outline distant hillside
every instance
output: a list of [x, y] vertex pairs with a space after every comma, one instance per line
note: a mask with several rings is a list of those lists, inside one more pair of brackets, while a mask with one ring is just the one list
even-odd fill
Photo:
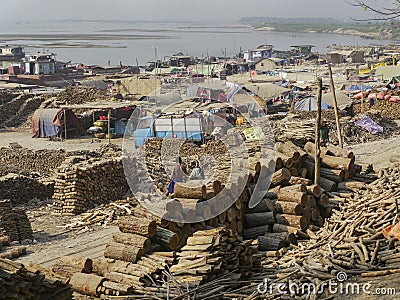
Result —
[[337, 20], [333, 18], [287, 18], [265, 17], [242, 17], [240, 20], [241, 23], [251, 25], [256, 30], [263, 30], [283, 32], [306, 32], [329, 33], [333, 33], [363, 36], [370, 38], [383, 39], [398, 39], [400, 36], [400, 23], [395, 21], [389, 23], [377, 22], [359, 22], [353, 21], [349, 22]]
[[335, 23], [340, 22], [332, 18], [288, 18], [266, 17], [257, 17], [253, 16], [251, 17], [243, 17], [240, 19], [240, 23], [251, 24], [272, 23], [284, 24], [288, 23], [295, 24], [301, 24], [306, 23], [310, 24], [321, 23]]

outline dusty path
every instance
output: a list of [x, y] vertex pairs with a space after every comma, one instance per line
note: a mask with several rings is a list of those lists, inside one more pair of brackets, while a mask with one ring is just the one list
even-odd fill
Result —
[[379, 170], [381, 168], [386, 167], [390, 165], [390, 160], [396, 160], [400, 161], [400, 137], [396, 137], [388, 139], [376, 141], [367, 143], [350, 146], [345, 148], [354, 152], [356, 156], [356, 162], [363, 164], [361, 165], [373, 164], [375, 170]]

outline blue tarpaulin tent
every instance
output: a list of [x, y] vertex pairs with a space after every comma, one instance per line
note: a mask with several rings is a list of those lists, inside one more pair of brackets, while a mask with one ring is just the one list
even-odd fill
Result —
[[[295, 106], [295, 110], [300, 111], [316, 111], [317, 109], [317, 98], [311, 96], [300, 100], [296, 102]], [[328, 103], [322, 102], [321, 106], [322, 110], [330, 109]]]

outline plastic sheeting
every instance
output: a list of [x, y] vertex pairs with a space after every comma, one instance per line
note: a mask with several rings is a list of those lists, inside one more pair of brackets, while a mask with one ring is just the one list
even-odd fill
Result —
[[372, 134], [382, 133], [383, 131], [383, 127], [379, 125], [370, 118], [367, 116], [364, 117], [358, 121], [355, 122], [356, 125], [366, 130]]
[[[300, 111], [317, 111], [317, 99], [314, 97], [307, 97], [296, 102], [295, 106], [295, 110]], [[322, 111], [323, 110], [329, 109], [329, 105], [327, 103], [323, 102], [321, 104]]]

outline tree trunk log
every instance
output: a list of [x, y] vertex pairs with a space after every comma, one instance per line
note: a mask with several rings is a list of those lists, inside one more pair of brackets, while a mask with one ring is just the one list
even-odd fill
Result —
[[145, 254], [144, 250], [141, 248], [135, 248], [131, 246], [127, 246], [123, 244], [113, 242], [107, 245], [105, 250], [104, 255], [106, 258], [110, 258], [131, 262], [136, 263], [139, 258]]
[[118, 225], [121, 232], [128, 233], [132, 233], [137, 234], [148, 237], [152, 237], [155, 235], [157, 227], [156, 222], [152, 220], [145, 218], [141, 218], [130, 216], [124, 216], [119, 219]]
[[76, 291], [82, 294], [92, 296], [97, 296], [99, 293], [99, 288], [102, 284], [105, 279], [102, 277], [92, 274], [77, 273], [73, 274], [69, 283], [75, 291]]
[[306, 193], [302, 192], [295, 191], [288, 189], [281, 188], [278, 193], [277, 195], [279, 201], [290, 202], [295, 202], [305, 206], [308, 204], [308, 198]]
[[279, 213], [289, 214], [296, 215], [302, 215], [304, 211], [303, 207], [301, 204], [293, 202], [276, 201], [274, 207], [275, 205], [275, 211]]
[[277, 213], [276, 218], [277, 223], [291, 226], [292, 227], [298, 228], [304, 231], [305, 230], [306, 230], [309, 224], [309, 219], [303, 216], [298, 216], [286, 214], [278, 214]]
[[176, 183], [174, 187], [174, 197], [179, 198], [199, 199], [203, 199], [206, 200], [207, 198], [207, 190], [205, 185], [197, 187], [191, 187], [185, 186], [179, 183]]
[[263, 225], [265, 226], [261, 226], [252, 228], [244, 229], [243, 232], [243, 237], [245, 240], [254, 239], [265, 234], [266, 233], [271, 232], [272, 228], [272, 226], [268, 225]]
[[262, 213], [256, 213], [246, 214], [244, 215], [246, 228], [250, 228], [257, 227], [265, 225], [273, 225], [275, 222], [274, 216], [274, 212], [266, 212]]
[[272, 176], [271, 181], [271, 185], [274, 186], [280, 185], [282, 183], [287, 182], [290, 180], [291, 176], [291, 174], [289, 170], [285, 168], [282, 168], [274, 173]]
[[166, 229], [158, 227], [156, 231], [156, 233], [153, 239], [156, 243], [165, 248], [168, 250], [175, 250], [179, 244], [180, 239], [178, 235], [178, 234]]
[[119, 232], [117, 232], [113, 234], [113, 241], [117, 243], [134, 246], [141, 248], [147, 253], [150, 251], [151, 247], [151, 242], [149, 238], [135, 234]]

